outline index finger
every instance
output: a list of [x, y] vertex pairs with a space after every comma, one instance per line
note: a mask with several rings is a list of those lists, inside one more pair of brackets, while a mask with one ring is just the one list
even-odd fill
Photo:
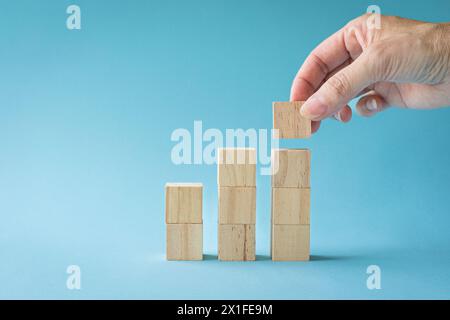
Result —
[[344, 27], [325, 40], [314, 49], [307, 58], [299, 70], [292, 84], [290, 99], [292, 101], [305, 101], [318, 89], [329, 73], [344, 63], [349, 59], [350, 55], [346, 47], [344, 39]]

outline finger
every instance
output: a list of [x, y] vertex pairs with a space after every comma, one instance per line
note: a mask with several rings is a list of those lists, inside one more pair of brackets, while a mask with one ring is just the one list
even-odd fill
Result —
[[[306, 101], [316, 90], [319, 87], [324, 83], [331, 77], [344, 68], [350, 64], [353, 60], [348, 58], [346, 61], [328, 73], [318, 86], [315, 88], [307, 81], [303, 78], [299, 78], [295, 80], [297, 85], [297, 90], [293, 91], [291, 90], [291, 94], [290, 101]], [[293, 86], [291, 89], [295, 87]]]
[[320, 127], [321, 123], [320, 121], [312, 121], [311, 125], [311, 129], [312, 133], [316, 133]]
[[368, 86], [370, 87], [365, 88], [355, 96], [355, 98], [363, 96], [372, 91], [373, 91], [373, 90], [372, 86]]
[[308, 99], [317, 89], [329, 73], [349, 59], [349, 54], [345, 46], [344, 37], [344, 27], [324, 41], [311, 52], [299, 70], [291, 86], [291, 101], [299, 101]]
[[[298, 72], [291, 87], [290, 101], [305, 101], [313, 94], [326, 78], [329, 74], [329, 70], [335, 72], [348, 65], [348, 54], [343, 43], [343, 31], [339, 31], [333, 35], [319, 45], [308, 57]], [[320, 121], [312, 121], [312, 133], [317, 132], [320, 127]]]
[[346, 123], [350, 121], [352, 117], [352, 110], [347, 104], [346, 106], [333, 115], [332, 117], [336, 120], [340, 122]]
[[384, 110], [389, 107], [388, 103], [386, 101], [383, 97], [379, 95], [374, 92], [373, 92], [366, 95], [359, 99], [357, 103], [356, 108], [357, 112], [362, 116], [368, 117], [372, 116], [377, 113]]
[[368, 54], [364, 53], [352, 63], [337, 73], [325, 82], [303, 105], [301, 111], [303, 116], [312, 120], [318, 121], [336, 113], [344, 107], [350, 100], [367, 87], [374, 82], [370, 65], [370, 60]]
[[[296, 91], [294, 94], [291, 94], [291, 101], [304, 101], [308, 99], [314, 92], [312, 87], [306, 82], [302, 79], [299, 79], [299, 84], [301, 89]], [[321, 84], [329, 78], [350, 64], [352, 61], [351, 59], [347, 59], [344, 63], [337, 67], [328, 74], [322, 82]], [[351, 118], [351, 110], [349, 115], [347, 110], [342, 117], [338, 116], [340, 117], [335, 119], [344, 122], [348, 122]], [[316, 133], [320, 127], [320, 121], [312, 121], [311, 127], [312, 129], [312, 133]], [[301, 86], [300, 83], [304, 83]]]
[[351, 59], [347, 59], [346, 61], [328, 73], [327, 75], [322, 82], [321, 85], [327, 81], [330, 78], [343, 69], [352, 63], [354, 61]]
[[[320, 121], [311, 121], [311, 132], [313, 133], [317, 132], [318, 128], [319, 130], [320, 125]], [[307, 99], [308, 98], [300, 98], [297, 100], [292, 100], [291, 98], [291, 101], [303, 101]]]

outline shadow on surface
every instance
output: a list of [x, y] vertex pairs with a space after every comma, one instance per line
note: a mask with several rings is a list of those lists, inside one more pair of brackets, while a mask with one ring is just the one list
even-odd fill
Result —
[[[353, 256], [323, 255], [311, 255], [310, 257], [310, 261], [335, 261], [352, 260], [361, 258], [363, 257]], [[204, 254], [203, 256], [203, 260], [206, 261], [218, 261], [218, 256], [214, 254]], [[271, 261], [271, 256], [269, 255], [256, 255], [256, 261]]]
[[[353, 256], [332, 256], [316, 255], [312, 255], [310, 261], [328, 261], [349, 260], [356, 259], [359, 257]], [[268, 255], [260, 254], [256, 254], [256, 261], [270, 261], [273, 259]], [[204, 254], [203, 256], [203, 260], [208, 261], [212, 261], [214, 260], [219, 261], [219, 260], [216, 254]]]
[[[356, 256], [337, 256], [327, 255], [329, 256], [323, 255], [311, 255], [310, 260], [311, 261], [334, 261], [345, 260], [358, 259], [358, 257]], [[215, 260], [218, 261], [218, 256], [213, 254], [204, 254], [203, 256], [203, 260], [207, 261], [211, 261]], [[272, 258], [268, 255], [256, 255], [256, 261], [270, 261]]]
[[218, 256], [217, 255], [209, 254], [204, 254], [203, 256], [203, 260], [208, 261], [214, 260], [218, 260]]
[[358, 257], [356, 256], [335, 256], [315, 255], [311, 255], [310, 257], [310, 261], [332, 261], [345, 260], [358, 259]]
[[[207, 261], [218, 260], [218, 256], [213, 254], [204, 254], [203, 256], [203, 260]], [[256, 255], [256, 261], [266, 261], [271, 260], [271, 257], [268, 255]]]

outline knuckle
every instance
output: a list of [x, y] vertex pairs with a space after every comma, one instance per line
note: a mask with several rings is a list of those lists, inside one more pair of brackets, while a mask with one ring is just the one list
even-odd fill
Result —
[[[358, 26], [367, 24], [368, 20], [369, 22], [370, 20], [376, 12], [372, 12], [368, 11], [370, 12], [365, 12], [365, 13], [359, 16], [348, 22], [347, 26], [351, 27], [354, 26]], [[383, 21], [388, 19], [390, 17], [383, 15], [379, 14], [381, 20], [382, 19]]]
[[367, 12], [355, 18], [349, 22], [349, 25], [353, 25], [363, 23], [365, 23], [369, 17], [370, 17], [372, 13]]
[[328, 68], [325, 62], [316, 54], [311, 54], [310, 58], [312, 63], [315, 64], [324, 75], [328, 74], [330, 70]]

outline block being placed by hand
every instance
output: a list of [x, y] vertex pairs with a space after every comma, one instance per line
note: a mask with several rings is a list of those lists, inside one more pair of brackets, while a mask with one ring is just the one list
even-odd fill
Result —
[[219, 214], [219, 224], [256, 224], [256, 187], [225, 187], [219, 186], [218, 194], [219, 204], [218, 210]]
[[310, 225], [274, 225], [272, 227], [272, 237], [271, 252], [273, 261], [305, 261], [309, 260], [310, 254]]
[[173, 223], [177, 224], [180, 223], [202, 223], [202, 197], [203, 187], [201, 183], [167, 183], [165, 187], [166, 197], [166, 223], [169, 224]]
[[252, 148], [217, 148], [217, 165], [218, 163], [217, 180], [219, 186], [240, 187], [256, 187], [256, 149]]
[[296, 138], [307, 138], [311, 136], [311, 121], [301, 116], [300, 111], [303, 102], [299, 101], [293, 102], [273, 102], [273, 128], [279, 130], [279, 138], [283, 139]]
[[289, 188], [277, 187], [272, 189], [272, 224], [290, 224], [295, 225], [297, 224], [310, 225], [310, 188]]
[[218, 235], [218, 259], [224, 261], [252, 261], [256, 259], [255, 250], [255, 225], [229, 225], [219, 224]]
[[272, 149], [272, 187], [280, 187], [303, 188], [310, 188], [310, 151], [306, 149]]
[[166, 254], [167, 260], [203, 260], [203, 224], [166, 224]]

